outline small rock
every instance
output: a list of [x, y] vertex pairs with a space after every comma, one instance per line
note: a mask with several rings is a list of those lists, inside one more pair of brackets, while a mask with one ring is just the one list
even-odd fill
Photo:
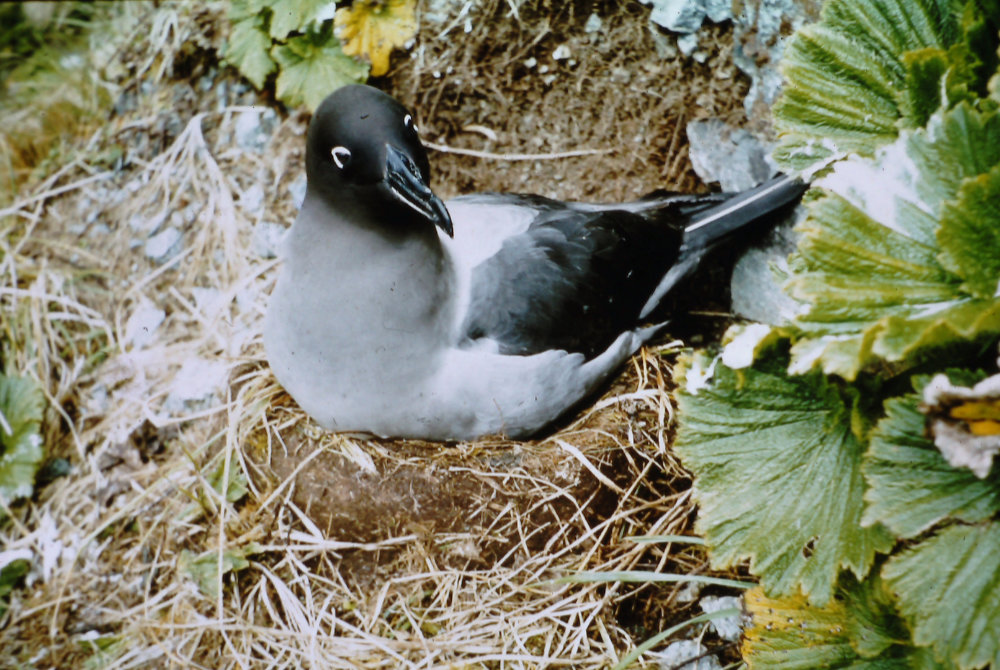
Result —
[[600, 17], [597, 13], [591, 13], [584, 26], [584, 32], [590, 34], [595, 33], [600, 31], [602, 27], [602, 21]]
[[797, 220], [805, 216], [804, 208], [798, 207], [788, 218], [772, 228], [764, 238], [745, 250], [735, 264], [731, 280], [731, 308], [734, 313], [746, 319], [771, 325], [780, 325], [788, 323], [805, 309], [805, 305], [794, 300], [781, 289], [789, 270], [788, 257], [797, 247], [797, 234], [793, 229]]
[[124, 338], [126, 345], [131, 345], [135, 348], [142, 348], [153, 342], [157, 329], [165, 318], [165, 312], [157, 307], [148, 299], [143, 297], [133, 313], [126, 322]]
[[261, 222], [254, 226], [252, 245], [254, 253], [260, 257], [266, 259], [276, 258], [286, 231], [286, 228], [280, 224], [269, 222]]
[[698, 46], [698, 36], [694, 33], [681, 35], [677, 39], [677, 46], [682, 53], [686, 56], [690, 56]]
[[701, 25], [705, 17], [704, 0], [643, 0], [644, 4], [652, 5], [650, 20], [655, 23], [674, 32], [683, 33], [690, 33], [696, 31]]
[[530, 57], [524, 61], [524, 66], [529, 69], [533, 69], [537, 64], [537, 59], [534, 57]]
[[690, 157], [696, 173], [706, 183], [718, 182], [725, 192], [737, 192], [749, 189], [767, 180], [777, 170], [770, 161], [770, 147], [745, 130], [732, 128], [719, 119], [708, 119], [689, 122], [686, 129], [690, 147]]
[[81, 392], [82, 407], [84, 416], [94, 417], [98, 417], [106, 415], [110, 408], [110, 404], [109, 391], [107, 385], [103, 382], [97, 382], [85, 391]]
[[672, 643], [662, 652], [658, 654], [659, 658], [659, 666], [661, 670], [721, 670], [722, 666], [714, 655], [702, 656], [708, 650], [696, 640], [680, 640]]
[[88, 229], [87, 236], [91, 238], [98, 238], [107, 235], [111, 232], [109, 226], [103, 222], [97, 222]]
[[242, 112], [236, 117], [234, 133], [236, 143], [242, 148], [249, 151], [260, 152], [265, 148], [275, 127], [277, 119], [275, 112], [271, 109], [265, 107], [260, 110], [256, 109]]
[[[709, 623], [720, 637], [728, 641], [735, 641], [739, 639], [743, 626], [741, 615], [737, 614], [730, 617], [713, 620]], [[741, 609], [741, 599], [733, 596], [718, 597], [714, 596], [705, 596], [699, 603], [703, 611], [707, 614], [726, 609], [734, 608]]]
[[219, 398], [228, 376], [228, 367], [223, 361], [194, 358], [186, 360], [175, 377], [163, 407], [167, 411], [173, 413], [202, 409]]
[[701, 584], [694, 582], [687, 582], [678, 592], [676, 598], [677, 602], [684, 603], [689, 603], [693, 602], [697, 599], [701, 589]]
[[146, 241], [144, 253], [149, 258], [157, 263], [162, 263], [175, 255], [180, 251], [182, 236], [181, 232], [173, 226], [169, 226], [161, 232], [151, 237]]
[[552, 54], [552, 58], [558, 61], [568, 59], [572, 54], [572, 53], [568, 45], [564, 43], [557, 46]]

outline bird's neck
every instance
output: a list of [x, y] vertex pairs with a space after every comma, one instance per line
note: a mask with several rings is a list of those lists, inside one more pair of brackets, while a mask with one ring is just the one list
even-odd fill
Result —
[[288, 256], [296, 259], [292, 272], [309, 272], [317, 284], [317, 309], [327, 309], [368, 329], [374, 323], [382, 324], [388, 330], [412, 331], [416, 328], [443, 332], [451, 328], [454, 306], [450, 298], [454, 288], [455, 272], [449, 257], [445, 253], [435, 229], [431, 225], [416, 226], [358, 216], [348, 208], [332, 208], [322, 201], [307, 197], [297, 221], [289, 233]]

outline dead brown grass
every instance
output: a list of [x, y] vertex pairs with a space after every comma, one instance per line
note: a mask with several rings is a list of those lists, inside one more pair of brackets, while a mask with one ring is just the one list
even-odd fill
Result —
[[[290, 222], [295, 212], [287, 187], [300, 173], [304, 118], [294, 113], [281, 123], [263, 154], [241, 150], [232, 140], [236, 118], [254, 98], [221, 76], [227, 97], [164, 79], [103, 130], [99, 145], [127, 147], [123, 169], [96, 169], [82, 152], [27, 191], [4, 213], [0, 294], [6, 363], [43, 381], [50, 403], [45, 442], [52, 455], [69, 457], [74, 469], [10, 511], [0, 533], [6, 550], [30, 549], [36, 564], [1, 622], [5, 662], [40, 667], [266, 667], [379, 668], [608, 667], [646, 637], [695, 613], [679, 586], [564, 584], [552, 581], [582, 570], [650, 569], [701, 574], [708, 566], [697, 547], [631, 542], [629, 536], [691, 532], [690, 481], [671, 453], [670, 362], [679, 342], [646, 349], [597, 403], [550, 438], [525, 444], [498, 439], [442, 445], [322, 433], [280, 390], [264, 363], [259, 330], [276, 263], [253, 254], [251, 226], [262, 220]], [[641, 6], [596, 3], [606, 17], [608, 49], [581, 36], [582, 10], [522, 2], [519, 18], [508, 17], [509, 3], [492, 0], [475, 9], [471, 33], [438, 37], [440, 29], [425, 25], [414, 58], [384, 83], [418, 109], [425, 135], [446, 146], [498, 153], [550, 153], [585, 148], [607, 153], [541, 161], [505, 161], [441, 152], [433, 157], [442, 192], [527, 189], [561, 197], [617, 199], [656, 188], [694, 187], [684, 155], [683, 121], [696, 114], [738, 109], [742, 87], [725, 78], [725, 51], [704, 67], [653, 56]], [[205, 12], [169, 3], [150, 16], [151, 34], [167, 36], [130, 55], [150, 82], [171, 72], [165, 51], [205, 33]], [[171, 403], [190, 361], [222, 366], [226, 384], [199, 402]], [[548, 81], [526, 75], [517, 64], [569, 41], [577, 68]], [[184, 233], [179, 249], [160, 265], [143, 256], [143, 232], [137, 228], [166, 221]], [[221, 567], [240, 549], [252, 552], [243, 570], [214, 570], [215, 597], [200, 589], [185, 566], [190, 556], [209, 554]], [[144, 344], [129, 327], [137, 311], [161, 309], [164, 318]], [[630, 92], [609, 103], [617, 67], [630, 69]], [[255, 183], [266, 190], [262, 212], [244, 206]]]

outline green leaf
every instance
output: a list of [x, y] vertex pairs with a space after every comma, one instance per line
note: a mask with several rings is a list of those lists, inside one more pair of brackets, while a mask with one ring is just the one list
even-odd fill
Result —
[[751, 616], [751, 625], [745, 630], [741, 651], [750, 668], [775, 668], [784, 670], [826, 668], [882, 669], [941, 668], [927, 649], [915, 647], [911, 641], [908, 628], [896, 610], [890, 594], [877, 574], [859, 582], [845, 573], [832, 601], [823, 607], [810, 606], [801, 595], [779, 598], [769, 598], [759, 589], [753, 589], [745, 594], [746, 607]]
[[30, 570], [31, 564], [28, 559], [18, 558], [9, 562], [0, 569], [0, 618], [6, 613], [9, 605], [9, 595], [13, 590], [21, 578], [25, 576]]
[[942, 662], [953, 662], [961, 668], [977, 668], [991, 663], [994, 668], [1000, 667], [1000, 553], [1000, 522], [976, 526], [953, 525], [912, 548], [891, 558], [881, 572], [897, 597], [900, 609], [912, 624], [914, 641], [921, 645], [932, 645], [938, 660]]
[[233, 503], [243, 498], [248, 493], [248, 479], [241, 466], [239, 456], [233, 452], [229, 465], [228, 482], [225, 481], [226, 471], [224, 458], [219, 464], [208, 480], [213, 489], [222, 495], [224, 487], [227, 502]]
[[258, 89], [262, 87], [267, 77], [276, 67], [269, 54], [273, 42], [263, 28], [262, 15], [250, 15], [245, 18], [232, 21], [231, 33], [224, 54], [225, 59], [232, 64]]
[[963, 289], [976, 297], [991, 299], [1000, 292], [1000, 199], [1000, 163], [987, 173], [963, 181], [956, 200], [945, 203], [940, 226], [937, 233], [941, 248], [940, 261], [943, 266], [964, 280]]
[[1000, 303], [991, 292], [984, 298], [963, 290], [963, 275], [983, 285], [995, 262], [988, 247], [978, 250], [987, 268], [957, 267], [957, 260], [941, 265], [938, 226], [963, 263], [978, 252], [967, 248], [970, 239], [984, 242], [990, 234], [965, 216], [980, 216], [991, 211], [989, 184], [977, 190], [969, 186], [958, 203], [944, 204], [958, 196], [964, 182], [990, 170], [1000, 161], [1000, 113], [983, 114], [962, 103], [950, 111], [934, 113], [926, 129], [903, 133], [897, 141], [881, 149], [875, 159], [854, 158], [837, 163], [832, 173], [816, 183], [826, 194], [807, 203], [808, 216], [799, 227], [801, 235], [797, 253], [790, 259], [789, 294], [807, 307], [794, 323], [804, 335], [795, 343], [790, 370], [796, 374], [816, 367], [851, 380], [864, 368], [878, 361], [913, 363], [919, 355], [937, 346], [1000, 334]]
[[306, 32], [307, 28], [313, 23], [320, 9], [330, 4], [330, 0], [265, 0], [265, 4], [271, 9], [269, 33], [274, 40], [284, 40], [293, 32]]
[[16, 498], [28, 497], [32, 494], [35, 475], [44, 456], [40, 428], [45, 400], [41, 388], [35, 381], [27, 377], [14, 377], [0, 374], [0, 444], [2, 451], [0, 458], [0, 497], [6, 505]]
[[905, 53], [902, 59], [906, 69], [906, 80], [902, 95], [902, 103], [903, 115], [909, 127], [923, 127], [931, 116], [941, 105], [941, 79], [947, 71], [949, 65], [946, 51], [939, 48], [926, 48]]
[[891, 548], [892, 538], [882, 527], [860, 528], [864, 486], [860, 470], [862, 449], [856, 430], [866, 421], [857, 407], [857, 391], [839, 387], [817, 373], [789, 378], [784, 371], [786, 357], [772, 354], [751, 368], [734, 371], [718, 362], [712, 383], [695, 394], [683, 393], [679, 395], [680, 425], [676, 449], [695, 476], [695, 494], [700, 506], [698, 528], [708, 539], [713, 567], [724, 568], [749, 557], [751, 573], [760, 577], [769, 594], [788, 595], [801, 588], [813, 604], [828, 603], [839, 571], [847, 567], [861, 578], [868, 572], [876, 553]]
[[[882, 523], [904, 539], [914, 537], [947, 518], [971, 522], [986, 520], [1000, 511], [1000, 468], [996, 468], [989, 478], [980, 481], [968, 468], [956, 468], [949, 465], [932, 440], [926, 436], [926, 417], [920, 410], [921, 394], [911, 394], [886, 401], [886, 415], [876, 427], [862, 469], [870, 487], [865, 495], [868, 505], [862, 520], [863, 524]], [[985, 376], [981, 374], [976, 378], [967, 373], [949, 372], [952, 383], [971, 384]], [[922, 377], [914, 379], [915, 388], [922, 388], [930, 378]]]
[[901, 104], [901, 92], [906, 90], [907, 70], [902, 58], [907, 52], [929, 48], [945, 49], [960, 38], [948, 0], [830, 0], [824, 7], [820, 22], [799, 30], [788, 42], [781, 65], [786, 82], [782, 96], [775, 105], [775, 125], [781, 139], [774, 156], [786, 170], [807, 170], [833, 156], [853, 152], [870, 156], [878, 146], [890, 142], [896, 137], [898, 120], [907, 112]]
[[221, 576], [220, 572], [220, 557], [218, 551], [208, 551], [196, 556], [192, 551], [183, 550], [179, 558], [179, 565], [180, 569], [187, 572], [198, 585], [201, 591], [210, 598], [214, 600], [219, 596], [218, 586], [222, 576], [228, 573], [243, 570], [249, 566], [248, 557], [262, 552], [261, 547], [255, 543], [251, 543], [243, 547], [228, 549], [222, 552], [221, 561]]
[[579, 572], [556, 579], [555, 583], [599, 583], [616, 582], [639, 583], [695, 583], [741, 589], [751, 588], [754, 583], [701, 575], [687, 574], [675, 574], [650, 571], [599, 571], [597, 572]]
[[344, 54], [337, 39], [331, 36], [325, 39], [313, 34], [290, 39], [285, 45], [276, 46], [271, 53], [282, 69], [276, 83], [276, 96], [290, 106], [304, 105], [311, 111], [315, 111], [324, 98], [339, 87], [354, 83], [362, 83], [367, 79], [369, 66]]

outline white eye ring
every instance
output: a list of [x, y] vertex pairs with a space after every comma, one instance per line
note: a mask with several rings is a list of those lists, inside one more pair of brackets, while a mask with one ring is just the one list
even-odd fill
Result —
[[351, 158], [351, 151], [345, 147], [339, 146], [335, 146], [331, 151], [332, 158], [338, 168], [343, 169], [346, 163]]
[[406, 114], [404, 118], [404, 126], [412, 128], [415, 132], [419, 132], [417, 126], [413, 122], [412, 118], [410, 114]]

